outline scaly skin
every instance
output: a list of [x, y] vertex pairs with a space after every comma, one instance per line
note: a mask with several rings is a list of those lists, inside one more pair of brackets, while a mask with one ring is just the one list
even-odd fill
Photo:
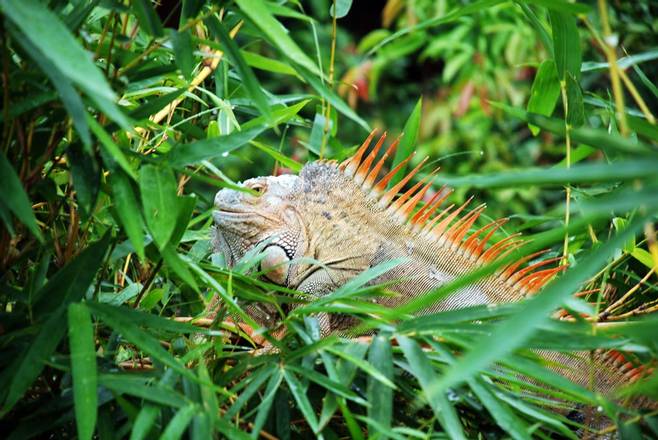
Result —
[[[391, 172], [375, 184], [379, 170], [392, 148], [388, 150], [377, 164], [373, 163], [382, 144], [383, 138], [368, 156], [364, 155], [373, 134], [354, 156], [340, 165], [332, 161], [320, 161], [307, 164], [298, 176], [259, 177], [245, 181], [242, 185], [260, 193], [256, 195], [228, 189], [220, 190], [215, 199], [216, 244], [231, 265], [259, 243], [267, 242], [261, 267], [265, 271], [272, 269], [266, 276], [272, 282], [316, 296], [329, 293], [363, 271], [385, 261], [405, 257], [402, 263], [377, 279], [373, 283], [395, 282], [388, 288], [398, 295], [375, 299], [381, 304], [395, 307], [502, 256], [520, 244], [512, 239], [484, 248], [490, 236], [503, 222], [494, 222], [466, 236], [483, 207], [461, 214], [465, 205], [454, 210], [450, 207], [435, 215], [443, 198], [441, 193], [419, 210], [414, 210], [432, 181], [422, 187], [420, 183], [399, 197], [396, 192], [413, 176], [418, 167], [404, 179], [402, 185], [385, 190]], [[546, 268], [546, 261], [522, 268], [522, 264], [509, 266], [453, 294], [424, 311], [429, 313], [482, 304], [492, 304], [516, 301], [539, 290], [561, 267]], [[543, 356], [566, 367], [555, 369], [580, 385], [590, 387], [591, 365], [588, 352], [569, 355], [554, 352], [541, 352]], [[623, 370], [602, 358], [595, 362], [594, 389], [607, 393], [627, 381], [635, 370]], [[324, 334], [342, 330], [355, 323], [339, 315], [319, 317]], [[251, 309], [252, 315], [263, 323], [272, 323], [267, 308]], [[308, 263], [310, 258], [321, 264]], [[308, 262], [297, 262], [303, 258]]]

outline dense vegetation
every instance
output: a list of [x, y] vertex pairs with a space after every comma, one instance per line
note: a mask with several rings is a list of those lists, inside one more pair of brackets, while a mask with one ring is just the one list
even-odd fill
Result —
[[[2, 96], [0, 163], [0, 428], [3, 438], [211, 438], [313, 438], [521, 438], [602, 434], [552, 410], [561, 405], [593, 406], [614, 423], [602, 429], [629, 438], [658, 437], [658, 415], [623, 405], [632, 394], [658, 399], [658, 375], [609, 397], [571, 383], [547, 369], [532, 349], [576, 350], [619, 349], [651, 371], [658, 359], [657, 247], [654, 226], [658, 209], [658, 87], [658, 11], [652, 2], [389, 0], [385, 2], [315, 1], [182, 0], [166, 6], [149, 0], [0, 0]], [[398, 312], [368, 308], [369, 272], [317, 304], [258, 278], [258, 254], [251, 254], [230, 270], [211, 246], [212, 204], [215, 191], [248, 177], [298, 171], [307, 160], [347, 157], [373, 126], [404, 134], [396, 163], [413, 150], [442, 164], [436, 187], [444, 182], [457, 189], [450, 199], [457, 204], [472, 194], [489, 205], [487, 218], [511, 217], [498, 239], [520, 231], [531, 241], [521, 255], [549, 247], [548, 257], [563, 256], [570, 267], [538, 296], [519, 304], [414, 317], [412, 312], [496, 268], [491, 267], [448, 285]], [[253, 323], [242, 308], [251, 301], [303, 303], [282, 319], [288, 335], [265, 353], [228, 321]], [[314, 313], [340, 309], [361, 317], [379, 336], [359, 343], [336, 337], [320, 338]], [[561, 321], [547, 319], [561, 306], [577, 317]], [[209, 302], [220, 296], [216, 320], [204, 319]]]

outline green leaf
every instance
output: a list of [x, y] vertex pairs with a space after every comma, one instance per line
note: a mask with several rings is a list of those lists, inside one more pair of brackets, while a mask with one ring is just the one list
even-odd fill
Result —
[[175, 440], [180, 439], [194, 416], [199, 410], [198, 406], [195, 404], [190, 404], [190, 405], [180, 408], [171, 420], [160, 437], [160, 440]]
[[285, 368], [283, 370], [283, 375], [294, 398], [302, 414], [314, 433], [317, 434], [318, 430], [318, 421], [314, 410], [306, 394], [306, 390], [293, 374]]
[[197, 379], [182, 363], [166, 350], [163, 348], [158, 340], [141, 329], [130, 319], [122, 311], [123, 307], [116, 307], [89, 302], [87, 305], [96, 316], [125, 337], [129, 341], [133, 343], [142, 350], [157, 360], [168, 366], [180, 374], [193, 380]]
[[600, 270], [623, 244], [644, 225], [645, 218], [637, 217], [630, 223], [628, 227], [600, 246], [588, 252], [587, 256], [581, 258], [578, 265], [570, 268], [558, 279], [550, 284], [540, 293], [526, 301], [520, 310], [502, 323], [498, 327], [493, 333], [482, 338], [469, 350], [455, 362], [435, 384], [436, 392], [443, 392], [450, 387], [473, 377], [478, 372], [497, 360], [502, 358], [525, 342], [530, 339], [538, 327], [550, 320], [551, 312], [556, 309], [586, 281]]
[[[527, 107], [527, 112], [535, 113], [547, 116], [551, 116], [554, 110], [560, 95], [560, 84], [557, 76], [557, 72], [554, 60], [546, 60], [541, 63], [538, 69], [530, 91], [530, 97]], [[539, 127], [529, 124], [529, 128], [535, 137], [539, 132]]]
[[655, 170], [658, 165], [658, 159], [648, 160], [627, 160], [615, 162], [610, 164], [602, 163], [585, 163], [576, 165], [570, 168], [529, 168], [517, 171], [506, 171], [502, 173], [498, 173], [483, 175], [470, 175], [458, 177], [438, 176], [436, 182], [445, 183], [455, 187], [467, 186], [477, 188], [497, 188], [521, 186], [562, 186], [566, 184], [580, 184], [602, 182], [615, 182], [651, 178], [653, 175], [651, 169]]
[[[4, 152], [0, 151], [0, 187], [3, 189], [0, 192], [0, 198], [4, 206], [13, 212], [16, 216], [30, 231], [40, 242], [43, 242], [43, 237], [36, 221], [36, 218], [32, 209], [32, 205], [17, 174], [5, 156]], [[11, 230], [10, 224], [7, 230]]]
[[195, 63], [193, 54], [195, 49], [193, 45], [189, 29], [176, 32], [172, 30], [170, 36], [173, 48], [176, 63], [184, 77], [188, 80], [192, 80], [192, 75]]
[[74, 399], [78, 438], [84, 440], [92, 438], [96, 424], [98, 400], [97, 395], [97, 383], [96, 360], [94, 333], [91, 318], [88, 310], [84, 304], [75, 303], [68, 306], [68, 324]]
[[98, 122], [94, 118], [87, 114], [87, 121], [89, 126], [103, 146], [107, 155], [111, 156], [114, 161], [133, 179], [137, 181], [137, 175], [124, 154], [120, 147], [116, 144], [112, 138]]
[[129, 128], [129, 123], [113, 103], [116, 97], [100, 70], [91, 62], [91, 57], [75, 39], [67, 27], [60, 21], [58, 17], [36, 0], [0, 0], [0, 5], [5, 15], [23, 32], [25, 36], [34, 46], [39, 48], [44, 57], [54, 64], [57, 69], [69, 80], [80, 87], [109, 116], [125, 128]]
[[[179, 168], [206, 160], [210, 160], [221, 157], [225, 157], [231, 152], [245, 145], [269, 128], [266, 124], [263, 117], [259, 117], [251, 120], [247, 123], [242, 125], [241, 131], [234, 131], [227, 135], [207, 139], [203, 139], [192, 143], [180, 145], [173, 148], [167, 156], [167, 160], [170, 165], [175, 168]], [[287, 121], [294, 117], [310, 101], [304, 100], [294, 105], [274, 110], [272, 113], [274, 123], [279, 124]]]
[[257, 108], [271, 126], [273, 121], [267, 98], [260, 84], [253, 71], [243, 58], [239, 48], [219, 20], [215, 17], [211, 15], [205, 22], [216, 35], [219, 39], [229, 60], [235, 65], [242, 81], [242, 85]]
[[42, 54], [41, 50], [30, 41], [16, 32], [14, 36], [19, 43], [39, 66], [43, 73], [48, 77], [55, 88], [61, 100], [72, 119], [75, 127], [86, 148], [90, 148], [91, 144], [91, 138], [86, 120], [88, 116], [83, 102], [79, 94], [65, 75], [46, 57]]
[[266, 421], [276, 394], [283, 379], [283, 369], [277, 368], [272, 376], [271, 376], [262, 398], [260, 402], [252, 431], [251, 438], [253, 439], [258, 438], [262, 427]]
[[244, 50], [239, 51], [243, 58], [248, 65], [254, 68], [265, 71], [282, 74], [295, 76], [299, 77], [298, 72], [288, 64], [275, 59], [269, 58], [257, 53]]
[[[405, 124], [402, 137], [396, 151], [394, 159], [391, 168], [393, 168], [412, 154], [415, 148], [420, 128], [421, 113], [422, 107], [422, 95], [418, 100]], [[389, 187], [393, 186], [401, 180], [406, 174], [407, 164], [398, 171], [389, 184]]]
[[280, 152], [260, 142], [253, 140], [255, 141], [250, 141], [250, 144], [267, 154], [279, 162], [284, 166], [295, 172], [299, 172], [302, 168], [304, 166], [300, 163]]
[[152, 5], [150, 0], [132, 0], [132, 7], [134, 12], [137, 17], [142, 28], [150, 35], [156, 37], [163, 37], [163, 27], [157, 14]]
[[417, 343], [408, 337], [399, 335], [397, 340], [408, 362], [412, 373], [418, 380], [421, 386], [424, 395], [437, 418], [451, 439], [466, 439], [462, 427], [454, 407], [450, 404], [447, 398], [444, 394], [446, 389], [437, 387], [439, 381], [439, 377], [432, 366], [430, 361]]
[[[120, 394], [126, 394], [138, 397], [150, 402], [157, 403], [166, 407], [181, 408], [190, 404], [190, 401], [184, 396], [169, 386], [162, 384], [153, 384], [153, 380], [148, 377], [142, 377], [129, 374], [100, 374], [98, 377], [98, 384]], [[145, 420], [141, 423], [148, 421], [154, 415], [149, 411], [144, 416]], [[141, 426], [139, 430], [142, 431], [147, 426]]]
[[176, 226], [176, 222], [179, 211], [176, 180], [172, 170], [164, 165], [157, 165], [147, 164], [140, 167], [139, 180], [144, 217], [155, 242], [160, 250], [165, 249]]
[[[367, 388], [367, 400], [372, 404], [368, 409], [368, 418], [376, 422], [378, 427], [381, 427], [384, 431], [379, 430], [384, 436], [388, 430], [390, 430], [392, 425], [393, 403], [393, 390], [380, 382], [369, 376]], [[370, 347], [368, 361], [389, 380], [393, 381], [393, 361], [391, 344], [387, 334], [380, 334], [375, 336]]]
[[591, 7], [585, 4], [562, 0], [519, 0], [516, 2], [520, 3], [533, 4], [547, 8], [551, 11], [555, 11], [567, 13], [580, 14], [586, 14], [591, 11]]
[[177, 253], [174, 245], [170, 243], [165, 246], [161, 251], [161, 254], [167, 266], [171, 269], [189, 286], [194, 290], [198, 292], [199, 288], [193, 275], [181, 257]]
[[352, 5], [352, 0], [334, 0], [330, 7], [330, 16], [339, 19], [344, 17], [348, 14], [350, 9]]
[[[608, 133], [606, 130], [584, 127], [574, 128], [569, 132], [573, 142], [586, 144], [607, 152], [618, 152], [633, 155], [645, 155], [658, 152], [655, 148], [639, 141], [626, 138], [614, 133]], [[551, 118], [533, 113], [529, 113], [519, 108], [515, 108], [498, 102], [491, 102], [492, 106], [500, 108], [509, 114], [524, 121], [535, 125], [550, 132], [561, 135], [565, 135], [565, 126], [564, 121], [556, 118]]]
[[580, 71], [582, 60], [579, 33], [576, 22], [576, 18], [572, 14], [553, 11], [549, 11], [553, 36], [554, 52], [555, 61], [558, 77], [564, 82], [570, 73], [577, 82], [580, 77]]
[[321, 72], [316, 65], [308, 56], [292, 39], [283, 25], [275, 18], [268, 2], [262, 1], [255, 2], [247, 0], [236, 0], [236, 3], [245, 15], [251, 19], [254, 24], [262, 31], [267, 38], [269, 42], [280, 50], [282, 54], [296, 64], [303, 67], [316, 76], [321, 76]]
[[147, 437], [153, 426], [160, 412], [160, 408], [151, 404], [144, 404], [134, 421], [130, 437], [130, 440], [142, 440]]
[[34, 309], [34, 316], [41, 318], [48, 315], [35, 337], [21, 355], [13, 362], [12, 371], [16, 372], [12, 378], [6, 399], [0, 415], [4, 414], [12, 408], [42, 371], [44, 364], [55, 350], [67, 330], [63, 324], [68, 304], [81, 300], [95, 276], [109, 245], [110, 237], [107, 233], [102, 239], [88, 247], [68, 264], [54, 275], [35, 295], [35, 299], [44, 298]]
[[140, 207], [131, 182], [127, 175], [121, 170], [116, 170], [109, 175], [109, 182], [112, 189], [113, 200], [116, 207], [116, 212], [123, 227], [140, 260], [144, 261], [145, 256], [144, 251], [144, 223]]

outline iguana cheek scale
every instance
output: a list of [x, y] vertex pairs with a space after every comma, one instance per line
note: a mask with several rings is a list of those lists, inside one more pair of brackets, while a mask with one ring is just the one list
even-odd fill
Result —
[[[342, 163], [322, 160], [306, 164], [298, 176], [289, 175], [260, 177], [244, 181], [243, 186], [257, 191], [258, 195], [227, 189], [220, 190], [215, 199], [216, 245], [226, 256], [230, 264], [240, 259], [247, 251], [260, 243], [267, 243], [261, 269], [276, 268], [268, 277], [273, 282], [313, 295], [328, 294], [358, 274], [385, 261], [406, 257], [402, 263], [372, 282], [377, 283], [400, 280], [388, 288], [398, 295], [375, 299], [379, 304], [395, 307], [495, 260], [506, 257], [524, 244], [517, 233], [490, 245], [490, 238], [507, 220], [496, 220], [470, 232], [486, 206], [480, 205], [467, 212], [472, 197], [460, 206], [442, 206], [451, 191], [443, 187], [421, 207], [416, 209], [432, 185], [433, 171], [405, 192], [399, 193], [418, 172], [428, 159], [423, 160], [396, 184], [387, 188], [392, 179], [410, 160], [411, 155], [380, 178], [381, 171], [398, 144], [396, 140], [379, 156], [387, 134], [382, 135], [370, 152], [366, 154], [375, 134], [374, 130], [353, 156]], [[425, 314], [482, 304], [493, 304], [517, 301], [538, 291], [566, 266], [556, 265], [558, 257], [530, 263], [543, 254], [539, 252], [527, 256], [460, 290], [426, 309]], [[641, 370], [628, 363], [619, 352], [598, 355], [594, 386], [598, 391], [609, 392], [624, 383], [642, 376]], [[591, 367], [587, 353], [565, 354], [554, 352], [541, 352], [545, 357], [565, 366], [556, 370], [583, 386], [589, 386]], [[320, 317], [323, 332], [337, 331], [354, 324], [351, 320], [328, 315]]]

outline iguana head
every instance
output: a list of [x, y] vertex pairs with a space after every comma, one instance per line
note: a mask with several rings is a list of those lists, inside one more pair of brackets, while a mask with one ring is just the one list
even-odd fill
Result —
[[261, 243], [266, 245], [273, 260], [265, 263], [280, 263], [293, 259], [300, 246], [301, 233], [302, 227], [298, 213], [291, 202], [299, 185], [299, 177], [292, 175], [259, 177], [247, 180], [241, 184], [245, 191], [226, 188], [218, 192], [215, 198], [214, 218], [216, 225], [216, 246], [224, 255], [228, 264], [232, 265], [241, 258], [251, 249]]

